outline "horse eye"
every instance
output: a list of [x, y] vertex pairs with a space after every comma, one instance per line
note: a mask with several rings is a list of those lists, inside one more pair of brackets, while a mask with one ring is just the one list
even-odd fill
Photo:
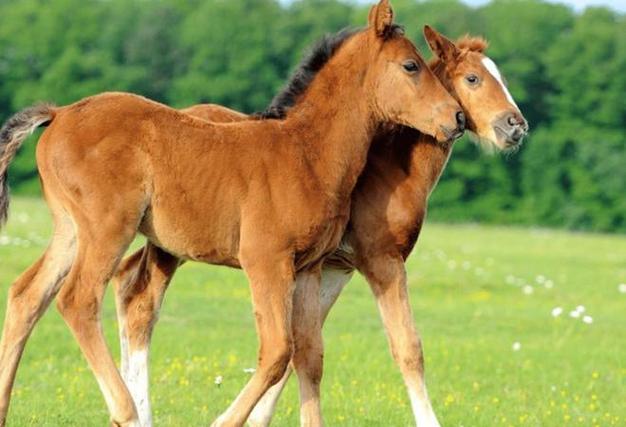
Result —
[[474, 85], [478, 83], [479, 82], [479, 78], [475, 75], [473, 74], [469, 74], [471, 75], [466, 76], [466, 80], [469, 84]]
[[406, 61], [403, 65], [403, 67], [407, 72], [411, 73], [414, 73], [418, 71], [419, 69], [419, 65], [416, 61], [412, 60], [408, 60], [410, 61]]

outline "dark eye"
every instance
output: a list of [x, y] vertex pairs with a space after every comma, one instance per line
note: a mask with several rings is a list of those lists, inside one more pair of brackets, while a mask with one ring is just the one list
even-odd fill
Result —
[[403, 63], [403, 68], [409, 73], [414, 73], [418, 71], [419, 71], [419, 64], [414, 60], [409, 60]]
[[478, 76], [471, 74], [466, 76], [466, 81], [471, 85], [476, 85], [479, 81], [479, 80]]

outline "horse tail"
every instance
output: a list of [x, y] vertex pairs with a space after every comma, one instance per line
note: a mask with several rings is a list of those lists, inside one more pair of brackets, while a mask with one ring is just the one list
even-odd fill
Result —
[[8, 170], [9, 165], [15, 156], [18, 150], [29, 135], [33, 133], [36, 128], [47, 125], [52, 121], [55, 115], [55, 107], [49, 104], [40, 104], [25, 109], [8, 119], [0, 130], [0, 228], [4, 225], [8, 217], [9, 201]]

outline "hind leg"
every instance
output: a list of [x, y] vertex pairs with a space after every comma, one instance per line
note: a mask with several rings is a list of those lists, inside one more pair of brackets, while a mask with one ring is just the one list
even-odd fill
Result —
[[118, 324], [118, 331], [120, 343], [120, 368], [122, 376], [128, 387], [125, 374], [128, 370], [129, 358], [128, 338], [126, 322], [126, 311], [123, 306], [125, 298], [126, 289], [133, 288], [135, 279], [142, 269], [143, 259], [145, 253], [146, 247], [142, 247], [131, 255], [123, 259], [120, 263], [114, 275], [111, 280], [113, 286]]
[[118, 426], [138, 426], [138, 418], [132, 398], [122, 379], [104, 339], [100, 318], [101, 306], [106, 286], [125, 251], [132, 240], [135, 232], [134, 224], [126, 221], [117, 222], [114, 215], [109, 215], [108, 220], [91, 227], [87, 221], [78, 224], [78, 252], [73, 266], [57, 299], [58, 309], [78, 342], [85, 357], [96, 378], [104, 397], [111, 416], [112, 424]]
[[70, 269], [75, 256], [75, 233], [69, 218], [57, 221], [53, 238], [51, 244], [42, 257], [18, 278], [9, 291], [6, 314], [0, 347], [0, 427], [5, 424], [12, 389], [18, 364], [21, 358], [26, 342], [36, 323], [43, 314], [56, 294], [64, 278]]
[[114, 279], [122, 358], [122, 376], [134, 400], [142, 427], [152, 426], [149, 392], [148, 357], [152, 331], [157, 320], [164, 294], [179, 264], [179, 259], [149, 243], [145, 247], [123, 261]]

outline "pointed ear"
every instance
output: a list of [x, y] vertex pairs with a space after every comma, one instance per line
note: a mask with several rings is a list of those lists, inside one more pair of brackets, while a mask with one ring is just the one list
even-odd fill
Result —
[[458, 58], [460, 51], [454, 43], [428, 25], [424, 25], [424, 35], [432, 53], [445, 62], [453, 62]]
[[371, 8], [368, 17], [368, 26], [375, 31], [378, 36], [381, 37], [385, 35], [386, 31], [393, 23], [393, 10], [388, 0], [381, 0], [379, 3]]

